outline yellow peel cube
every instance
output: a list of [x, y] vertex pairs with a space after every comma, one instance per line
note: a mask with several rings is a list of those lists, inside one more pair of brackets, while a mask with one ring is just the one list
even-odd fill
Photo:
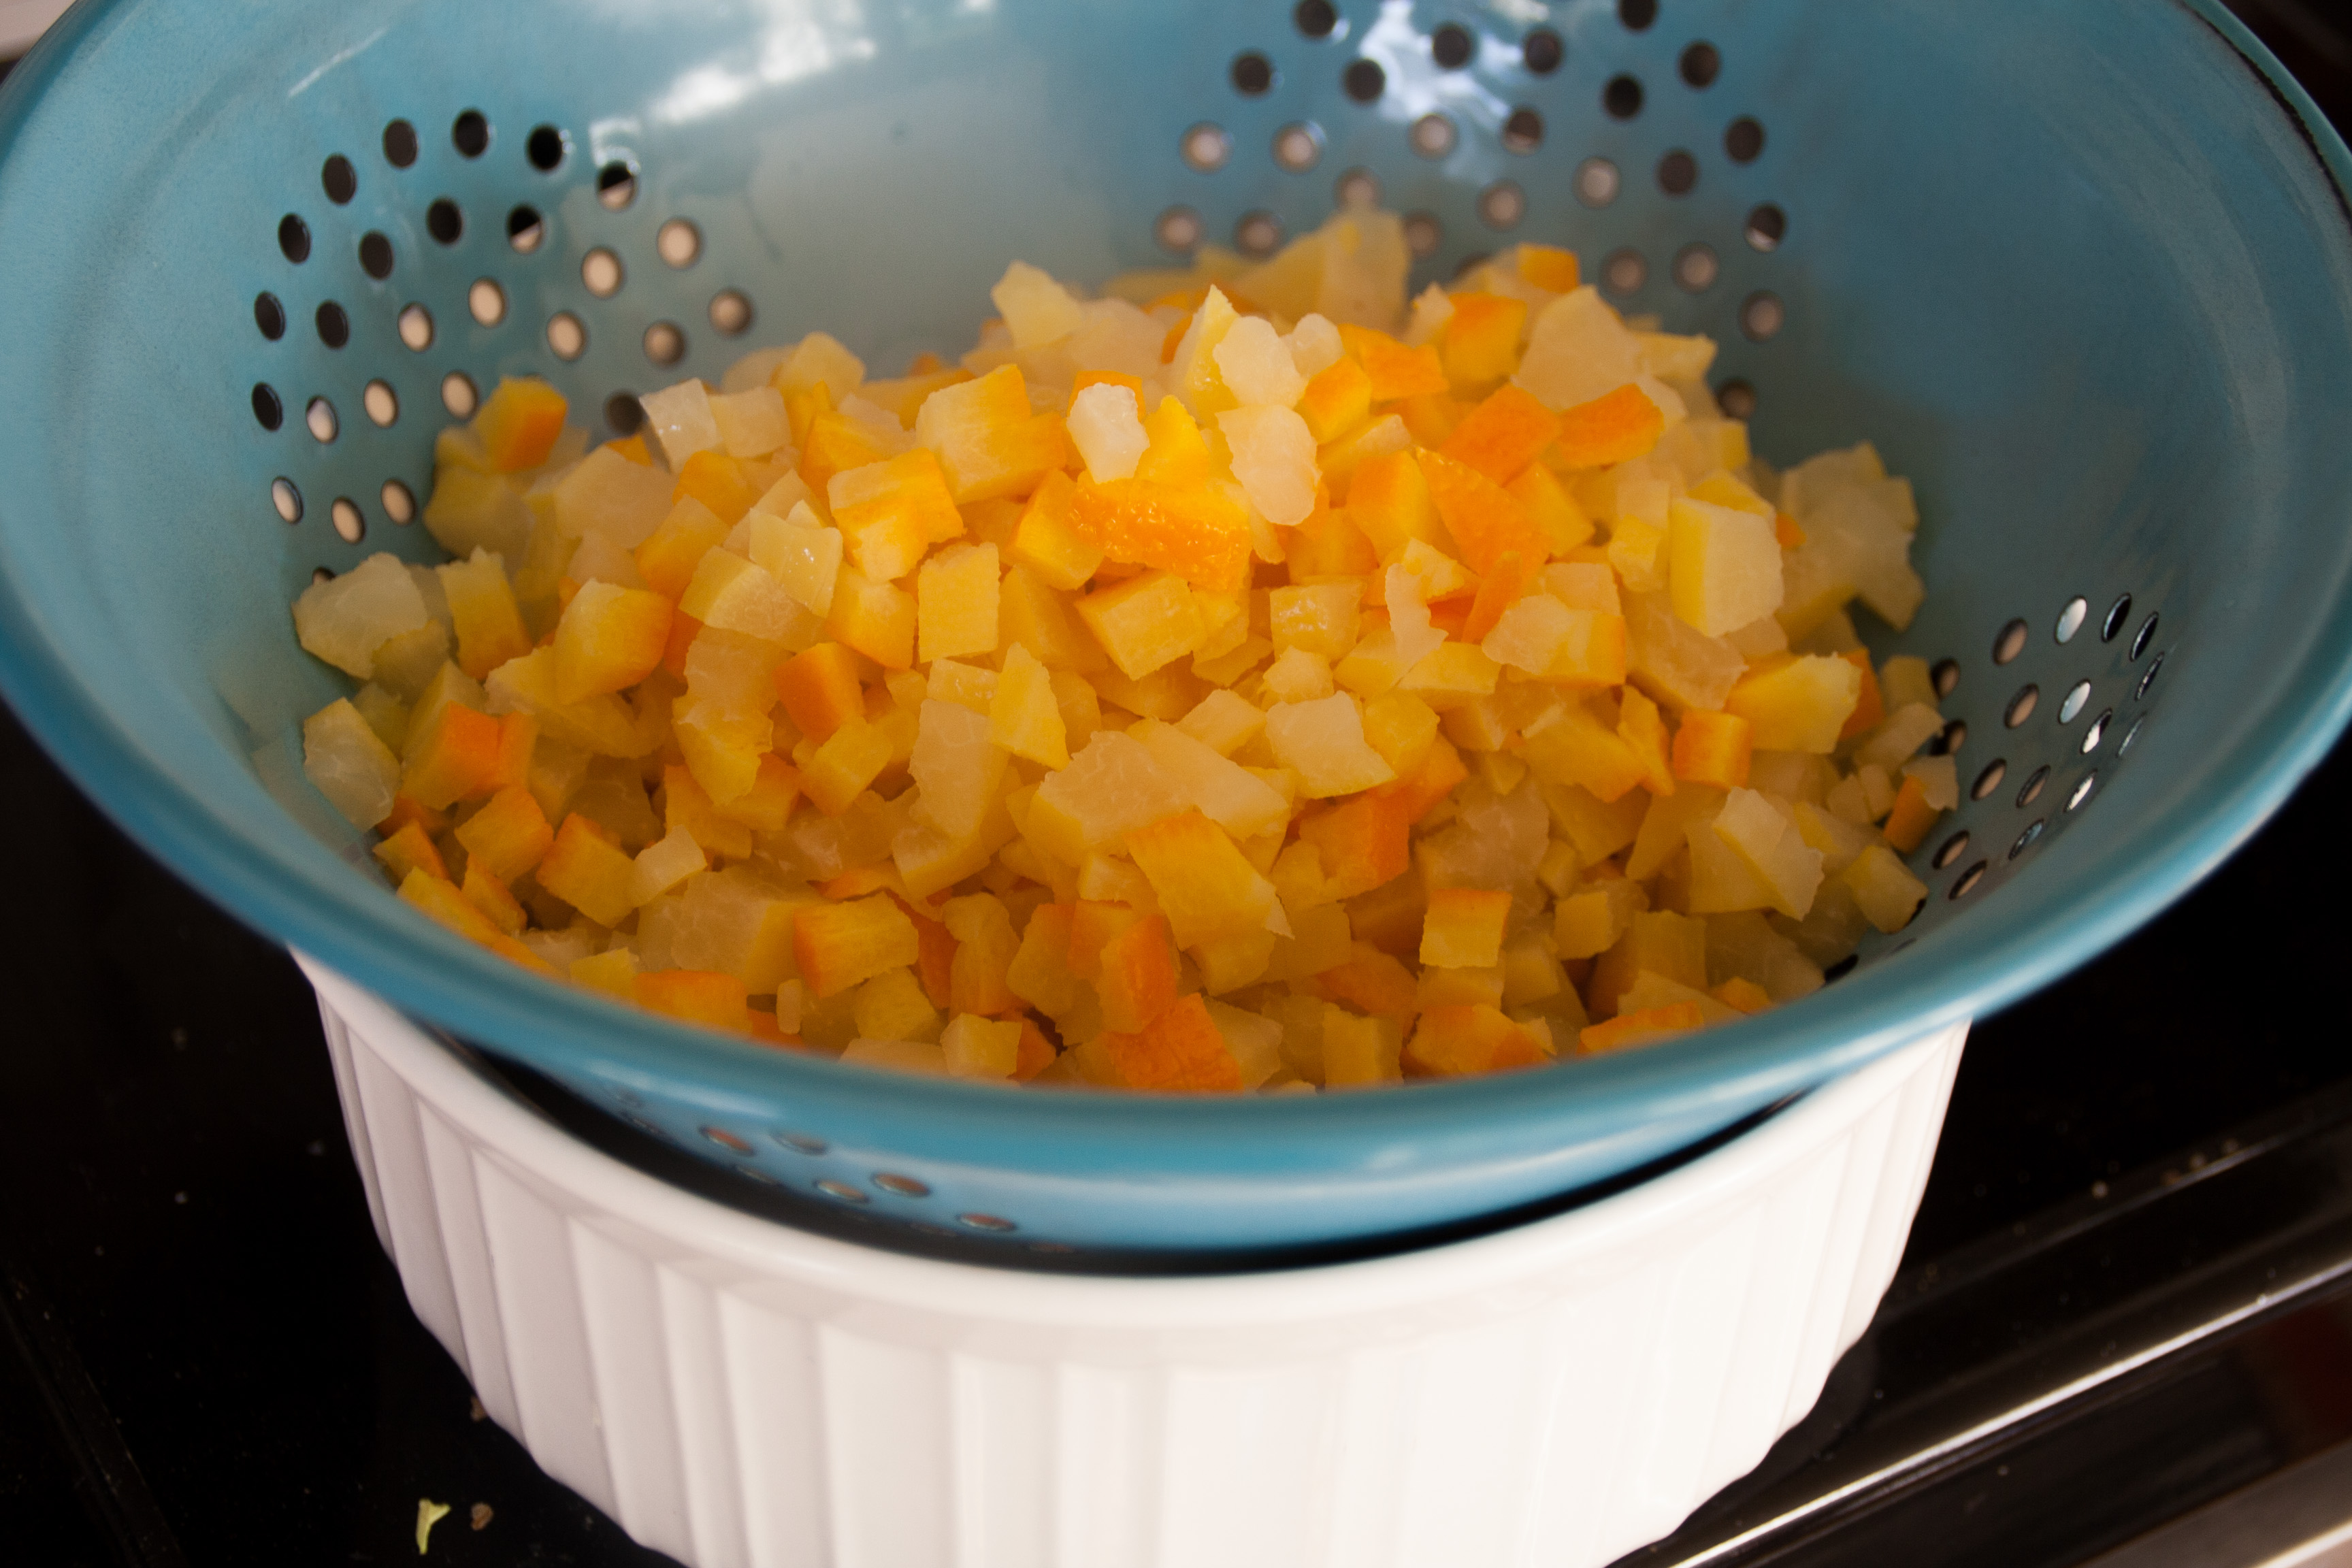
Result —
[[[1016, 645], [1006, 653], [993, 692], [985, 704], [992, 742], [1008, 752], [1050, 768], [1063, 768], [1068, 764], [1067, 729], [1054, 689], [1052, 674], [1025, 648]], [[941, 665], [933, 666], [933, 682], [936, 687]]]
[[1130, 679], [1139, 679], [1194, 649], [1205, 634], [1202, 615], [1184, 579], [1171, 573], [1154, 571], [1078, 600], [1077, 615], [1118, 668]]
[[952, 545], [923, 563], [917, 578], [918, 658], [921, 661], [992, 653], [998, 645], [999, 558], [995, 544]]
[[1268, 710], [1265, 720], [1266, 736], [1278, 761], [1299, 776], [1300, 793], [1314, 799], [1353, 794], [1395, 779], [1397, 771], [1365, 739], [1361, 714], [1353, 697], [1344, 692], [1316, 700], [1281, 704]]

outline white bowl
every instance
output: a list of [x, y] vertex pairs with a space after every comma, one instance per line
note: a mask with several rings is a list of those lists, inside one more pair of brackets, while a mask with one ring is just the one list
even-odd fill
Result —
[[1862, 1333], [1893, 1274], [1924, 1184], [1967, 1026], [1946, 1027], [1821, 1089], [1715, 1150], [1618, 1194], [1500, 1233], [1369, 1261], [1213, 1278], [1074, 1278], [926, 1259], [808, 1235], [673, 1188], [575, 1141], [369, 994], [308, 960], [373, 1221], [420, 1317], [464, 1368], [491, 1417], [637, 1540], [699, 1568], [751, 1563], [783, 1568], [1588, 1568], [1669, 1532], [1704, 1499], [1753, 1466], [1816, 1399], [1834, 1359]]

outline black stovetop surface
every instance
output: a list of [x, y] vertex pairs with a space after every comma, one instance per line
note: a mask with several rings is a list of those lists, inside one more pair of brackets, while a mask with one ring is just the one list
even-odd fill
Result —
[[[2340, 826], [2352, 762], [2341, 745], [2256, 841], [2173, 910], [2094, 964], [1975, 1027], [1902, 1272], [1869, 1336], [1840, 1365], [1816, 1414], [1673, 1540], [1629, 1563], [2074, 1564], [2206, 1502], [2352, 1443], [2352, 1031], [2346, 1030], [2341, 890], [2352, 887], [2352, 841]], [[368, 1221], [309, 990], [282, 952], [228, 920], [130, 844], [82, 799], [0, 707], [0, 822], [10, 828], [0, 888], [0, 1561], [33, 1565], [412, 1562], [417, 1499], [456, 1505], [432, 1538], [437, 1563], [657, 1563], [481, 1418], [459, 1372], [411, 1314]], [[2352, 62], [2341, 33], [2293, 0], [2247, 0], [2241, 9], [2340, 123]]]

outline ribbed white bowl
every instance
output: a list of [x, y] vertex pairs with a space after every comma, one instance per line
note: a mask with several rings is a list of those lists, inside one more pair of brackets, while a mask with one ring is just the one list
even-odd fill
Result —
[[572, 1140], [371, 995], [308, 961], [374, 1221], [418, 1315], [465, 1368], [487, 1410], [543, 1465], [643, 1542], [692, 1564], [818, 1568], [1588, 1568], [1671, 1531], [1700, 1500], [1749, 1468], [1816, 1399], [1833, 1360], [1861, 1333], [1893, 1274], [1927, 1174], [1967, 1029], [1956, 1025], [1822, 1089], [1716, 1151], [1618, 1195], [1507, 1232], [1387, 1258], [1297, 1270], [1196, 1279], [1071, 1278], [926, 1260], [797, 1232], [672, 1188]]

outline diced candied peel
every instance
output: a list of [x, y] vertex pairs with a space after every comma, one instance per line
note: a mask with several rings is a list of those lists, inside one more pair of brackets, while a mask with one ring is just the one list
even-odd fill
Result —
[[369, 687], [305, 722], [305, 766], [414, 906], [519, 963], [739, 1037], [975, 1081], [1270, 1093], [1509, 1069], [1635, 1046], [1806, 995], [1865, 932], [1913, 920], [1926, 889], [1901, 861], [1959, 801], [1953, 758], [1919, 752], [1944, 723], [1926, 662], [1865, 654], [1845, 612], [1855, 599], [1898, 629], [1916, 608], [1916, 501], [1866, 445], [1775, 473], [1704, 396], [1712, 342], [1627, 328], [1559, 248], [1520, 244], [1404, 307], [1402, 226], [1377, 215], [1347, 215], [1244, 275], [1096, 300], [1021, 263], [992, 291], [1000, 318], [964, 370], [930, 355], [887, 383], [824, 333], [745, 358], [717, 390], [697, 381], [647, 394], [645, 434], [593, 448], [546, 382], [509, 381], [439, 445], [426, 529], [458, 558], [435, 571], [381, 555], [305, 593], [295, 609], [302, 646]]

